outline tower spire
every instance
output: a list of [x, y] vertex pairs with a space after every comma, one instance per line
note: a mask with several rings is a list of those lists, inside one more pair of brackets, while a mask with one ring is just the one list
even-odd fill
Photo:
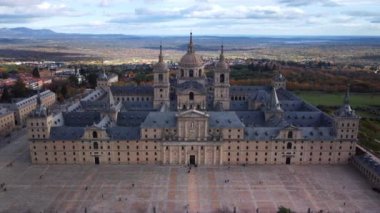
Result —
[[350, 91], [350, 84], [348, 84], [347, 87], [346, 93], [344, 97], [344, 104], [347, 104], [345, 105], [349, 104], [349, 100], [350, 94], [349, 95]]
[[41, 100], [40, 93], [40, 89], [38, 89], [37, 94], [37, 107], [35, 108], [40, 108], [42, 103]]
[[271, 97], [269, 109], [270, 107], [270, 110], [275, 111], [283, 111], [281, 107], [280, 102], [279, 102], [277, 94], [276, 89], [277, 88], [273, 87]]
[[162, 49], [162, 41], [160, 44], [160, 51], [159, 58], [159, 62], [163, 62], [163, 58]]
[[191, 53], [193, 52], [193, 43], [192, 36], [192, 32], [190, 32], [190, 40], [188, 48], [188, 52]]
[[225, 57], [224, 59], [224, 47], [223, 42], [221, 46], [220, 60], [220, 61], [224, 61]]

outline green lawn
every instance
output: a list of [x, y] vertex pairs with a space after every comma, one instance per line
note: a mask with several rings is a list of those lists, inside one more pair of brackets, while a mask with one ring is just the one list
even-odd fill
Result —
[[[344, 93], [327, 93], [317, 92], [303, 91], [299, 91], [294, 93], [300, 97], [307, 102], [308, 102], [314, 105], [337, 106], [341, 105], [343, 103]], [[380, 94], [355, 93], [354, 93], [350, 95], [350, 102], [351, 106], [355, 107], [372, 106], [380, 106]]]

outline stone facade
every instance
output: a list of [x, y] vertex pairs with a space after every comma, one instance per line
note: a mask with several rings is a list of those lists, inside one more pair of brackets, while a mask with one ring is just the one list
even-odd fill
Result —
[[[348, 102], [349, 92], [347, 91], [343, 106], [332, 116], [325, 114], [313, 106], [303, 101], [287, 90], [284, 77], [278, 72], [273, 79], [272, 86], [229, 86], [229, 67], [225, 61], [222, 48], [220, 59], [214, 70], [214, 79], [206, 79], [202, 58], [195, 53], [191, 36], [187, 53], [182, 57], [176, 79], [170, 79], [160, 48], [159, 61], [154, 68], [154, 83], [152, 87], [148, 86], [100, 87], [64, 112], [55, 115], [49, 114], [41, 103], [28, 122], [31, 158], [33, 163], [40, 164], [166, 164], [183, 165], [187, 164], [206, 165], [267, 164], [325, 164], [346, 163], [355, 153], [359, 118], [351, 108]], [[282, 84], [274, 84], [279, 80]]]

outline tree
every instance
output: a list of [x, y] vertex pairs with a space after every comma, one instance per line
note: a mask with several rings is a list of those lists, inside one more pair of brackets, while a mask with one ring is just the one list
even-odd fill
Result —
[[10, 102], [11, 98], [11, 94], [10, 96], [8, 88], [6, 85], [3, 90], [2, 96], [1, 99], [2, 102]]
[[8, 79], [9, 77], [9, 76], [8, 72], [2, 72], [1, 74], [3, 79]]
[[18, 78], [15, 84], [12, 88], [12, 90], [14, 97], [19, 98], [19, 97], [23, 97], [27, 96], [28, 92], [28, 90], [25, 85], [25, 84], [21, 78]]
[[63, 84], [61, 89], [61, 93], [64, 99], [65, 97], [66, 99], [68, 92], [67, 84]]
[[38, 78], [40, 78], [39, 68], [37, 67], [35, 67], [32, 72], [33, 77]]
[[78, 79], [75, 75], [71, 75], [68, 79], [71, 85], [73, 86], [77, 86], [79, 83]]
[[291, 211], [291, 209], [281, 206], [278, 208], [278, 209], [277, 213], [293, 213], [293, 211]]
[[96, 73], [92, 73], [87, 76], [87, 81], [90, 85], [91, 88], [95, 88], [97, 85], [97, 79], [98, 75]]

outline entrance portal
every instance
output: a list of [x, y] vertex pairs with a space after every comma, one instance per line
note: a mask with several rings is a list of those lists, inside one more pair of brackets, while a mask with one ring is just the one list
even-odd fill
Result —
[[99, 163], [99, 157], [96, 156], [95, 159], [95, 164], [98, 165]]
[[191, 165], [195, 165], [196, 164], [195, 161], [195, 155], [190, 155], [190, 159], [189, 164]]
[[291, 162], [291, 158], [290, 157], [286, 157], [286, 163], [288, 166]]

